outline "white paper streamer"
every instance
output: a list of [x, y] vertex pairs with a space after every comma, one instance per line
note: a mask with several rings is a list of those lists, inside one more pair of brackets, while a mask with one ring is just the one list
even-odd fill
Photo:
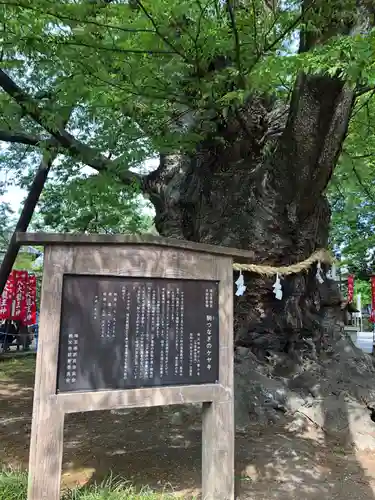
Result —
[[324, 283], [323, 273], [322, 270], [321, 263], [319, 260], [317, 264], [316, 278], [320, 284]]
[[278, 273], [277, 272], [276, 279], [276, 280], [273, 286], [273, 289], [275, 296], [277, 300], [282, 300], [283, 295], [282, 286], [280, 281], [280, 277]]
[[237, 290], [235, 294], [237, 296], [242, 296], [244, 293], [246, 289], [246, 287], [244, 284], [244, 280], [242, 272], [240, 270], [240, 274], [239, 277], [235, 283], [237, 287]]

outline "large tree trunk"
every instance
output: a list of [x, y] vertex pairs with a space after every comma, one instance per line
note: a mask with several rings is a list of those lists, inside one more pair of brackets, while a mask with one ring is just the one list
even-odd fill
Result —
[[[156, 227], [162, 235], [239, 248], [253, 251], [256, 263], [269, 263], [276, 266], [288, 265], [306, 259], [314, 250], [327, 245], [330, 210], [323, 193], [337, 161], [346, 132], [353, 101], [352, 93], [339, 80], [301, 75], [296, 84], [290, 110], [280, 109], [260, 98], [253, 99], [237, 120], [235, 115], [221, 131], [227, 145], [222, 146], [209, 141], [203, 143], [195, 157], [163, 157], [159, 169], [149, 176], [149, 187], [156, 210]], [[269, 350], [288, 351], [294, 350], [304, 331], [310, 336], [319, 323], [318, 285], [313, 271], [308, 274], [289, 277], [283, 280], [284, 300], [277, 302], [272, 292], [273, 280], [254, 275], [245, 276], [248, 288], [244, 296], [236, 300], [236, 345], [249, 347], [260, 357], [266, 356]], [[271, 132], [275, 130], [284, 130], [280, 138], [275, 138]]]
[[[148, 177], [146, 186], [156, 210], [156, 227], [160, 235], [252, 250], [256, 264], [268, 263], [277, 266], [293, 264], [306, 258], [315, 250], [327, 245], [330, 210], [324, 191], [336, 165], [346, 133], [353, 104], [353, 93], [338, 79], [301, 75], [296, 83], [290, 109], [281, 108], [265, 99], [254, 97], [240, 113], [234, 114], [220, 130], [226, 145], [208, 140], [200, 145], [195, 156], [162, 156], [159, 168]], [[265, 415], [260, 406], [271, 403], [273, 410], [287, 411], [286, 396], [292, 388], [287, 385], [301, 386], [294, 400], [301, 404], [301, 391], [312, 391], [324, 359], [335, 344], [340, 351], [341, 371], [348, 371], [347, 355], [341, 356], [348, 344], [342, 332], [335, 327], [340, 310], [338, 290], [329, 281], [320, 286], [316, 279], [316, 268], [307, 273], [286, 277], [283, 281], [284, 296], [282, 301], [276, 301], [272, 288], [273, 280], [245, 272], [247, 290], [244, 296], [235, 299], [235, 329], [238, 423], [243, 424], [250, 417]], [[319, 365], [312, 379], [307, 382], [300, 375], [306, 371], [306, 363]], [[372, 369], [362, 355], [351, 347], [353, 358]], [[268, 381], [277, 379], [271, 390]]]

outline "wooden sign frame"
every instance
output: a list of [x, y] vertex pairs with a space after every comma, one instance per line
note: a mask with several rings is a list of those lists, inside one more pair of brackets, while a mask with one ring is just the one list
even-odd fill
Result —
[[[99, 235], [72, 235], [26, 234], [18, 233], [17, 240], [20, 244], [45, 245], [37, 362], [36, 369], [30, 450], [28, 500], [59, 500], [62, 464], [64, 416], [68, 413], [111, 409], [159, 406], [202, 402], [202, 499], [207, 500], [234, 500], [234, 432], [233, 381], [233, 287], [232, 254], [230, 249], [164, 239]], [[64, 274], [116, 276], [180, 279], [214, 280], [219, 282], [219, 382], [214, 384], [155, 387], [149, 388], [56, 394], [62, 291]]]

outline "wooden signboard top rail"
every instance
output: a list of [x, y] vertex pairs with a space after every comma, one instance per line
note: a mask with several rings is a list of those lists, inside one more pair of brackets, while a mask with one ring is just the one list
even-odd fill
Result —
[[166, 238], [150, 235], [118, 235], [96, 234], [75, 234], [71, 233], [67, 234], [47, 233], [16, 233], [16, 242], [22, 245], [118, 245], [134, 245], [166, 247], [172, 249], [178, 249], [214, 255], [231, 257], [236, 259], [236, 262], [245, 263], [253, 261], [255, 257], [254, 252], [233, 248], [194, 242], [172, 238]]
[[45, 247], [38, 346], [30, 452], [28, 500], [60, 500], [64, 414], [87, 411], [202, 403], [202, 500], [234, 500], [234, 418], [233, 395], [233, 261], [246, 263], [254, 258], [253, 253], [235, 249], [150, 236], [31, 233], [17, 233], [16, 242], [21, 245], [40, 245]]

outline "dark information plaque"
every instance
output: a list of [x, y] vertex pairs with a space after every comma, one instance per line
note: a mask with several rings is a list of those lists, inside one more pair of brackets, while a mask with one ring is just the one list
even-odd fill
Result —
[[65, 275], [63, 284], [57, 392], [90, 391], [172, 385], [182, 385], [216, 383], [219, 375], [219, 335], [218, 282], [210, 281]]

